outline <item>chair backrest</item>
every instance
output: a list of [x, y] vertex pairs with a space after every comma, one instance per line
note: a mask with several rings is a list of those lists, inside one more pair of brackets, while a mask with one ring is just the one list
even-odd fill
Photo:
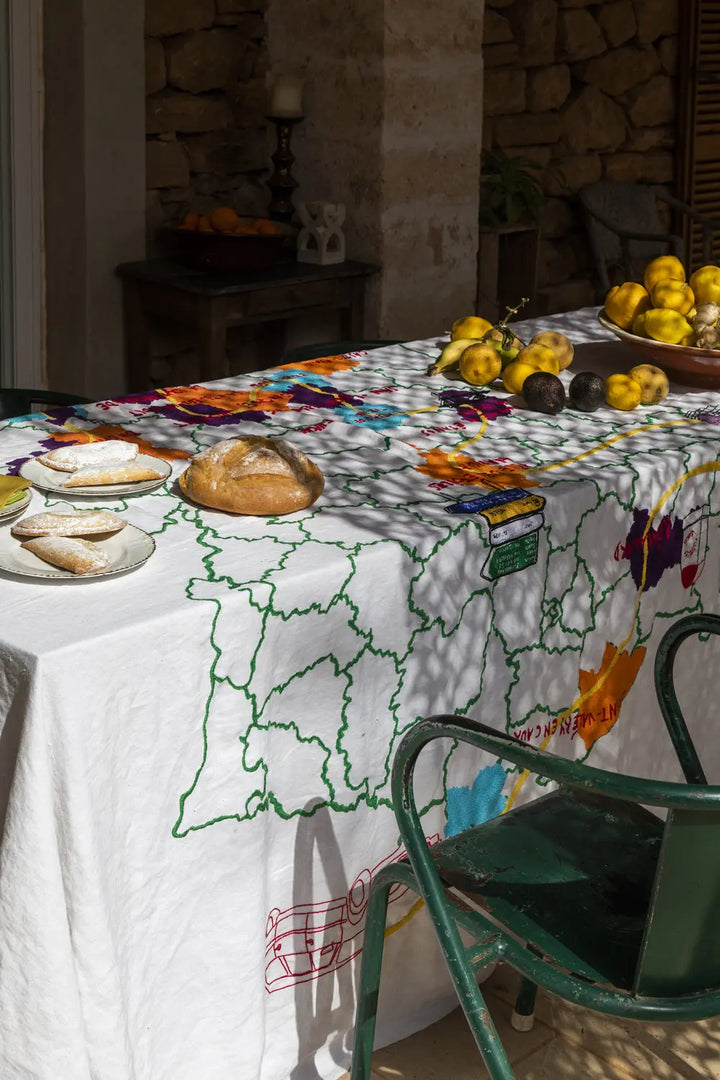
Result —
[[88, 404], [91, 400], [78, 395], [40, 389], [14, 388], [0, 389], [0, 421], [21, 416], [40, 411], [45, 411], [45, 406], [70, 407], [79, 404]]
[[[649, 186], [617, 181], [599, 181], [582, 189], [578, 196], [584, 211], [585, 226], [592, 251], [601, 288], [606, 291], [611, 287], [609, 269], [617, 267], [621, 269], [624, 279], [629, 281], [637, 272], [637, 267], [645, 264], [658, 255], [668, 253], [684, 256], [682, 238], [669, 233], [660, 220], [656, 195]], [[625, 250], [621, 239], [622, 232], [651, 234], [656, 238], [644, 240], [629, 239]]]
[[[687, 994], [720, 984], [720, 935], [717, 931], [717, 913], [720, 894], [720, 811], [700, 811], [673, 808], [668, 814], [635, 979], [635, 992], [648, 995]], [[660, 708], [686, 779], [690, 784], [707, 784], [707, 780], [678, 703], [674, 685], [674, 665], [679, 647], [686, 638], [703, 633], [720, 635], [720, 616], [698, 613], [681, 618], [666, 631], [657, 650], [655, 662], [655, 684]]]

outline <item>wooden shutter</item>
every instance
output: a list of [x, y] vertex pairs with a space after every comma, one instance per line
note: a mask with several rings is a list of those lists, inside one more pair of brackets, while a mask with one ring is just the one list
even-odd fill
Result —
[[[677, 169], [677, 196], [700, 212], [720, 219], [720, 0], [681, 0], [677, 94], [678, 105], [676, 125]], [[683, 221], [685, 245], [691, 267], [696, 268], [704, 264], [701, 227]], [[720, 264], [720, 237], [716, 236], [712, 261]]]

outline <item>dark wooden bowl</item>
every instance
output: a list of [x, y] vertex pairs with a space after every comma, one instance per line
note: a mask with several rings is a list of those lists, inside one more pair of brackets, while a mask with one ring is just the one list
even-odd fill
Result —
[[676, 382], [684, 385], [716, 390], [720, 387], [720, 351], [666, 343], [640, 337], [613, 324], [602, 310], [598, 315], [598, 320], [604, 328], [616, 335], [619, 339], [636, 349], [643, 358], [640, 362], [651, 363], [661, 368]]
[[216, 272], [239, 273], [250, 273], [266, 270], [273, 266], [280, 256], [290, 234], [288, 225], [278, 224], [279, 234], [240, 234], [193, 230], [181, 227], [169, 227], [159, 230], [158, 238], [171, 256], [189, 267]]

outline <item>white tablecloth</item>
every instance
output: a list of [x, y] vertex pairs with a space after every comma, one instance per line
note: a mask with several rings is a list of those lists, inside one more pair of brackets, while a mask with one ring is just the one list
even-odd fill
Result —
[[[714, 393], [676, 388], [663, 405], [631, 412], [531, 414], [501, 389], [479, 390], [424, 373], [437, 344], [417, 341], [403, 346], [79, 409], [0, 424], [0, 463], [10, 467], [63, 441], [122, 436], [172, 460], [175, 479], [196, 450], [238, 433], [288, 436], [322, 467], [327, 487], [314, 508], [278, 519], [244, 519], [201, 509], [182, 500], [175, 482], [138, 498], [100, 500], [155, 537], [157, 551], [140, 570], [113, 579], [57, 584], [0, 575], [0, 813], [6, 810], [0, 855], [0, 1079], [9, 1080], [333, 1080], [347, 1068], [367, 887], [376, 868], [401, 854], [388, 793], [391, 754], [403, 730], [420, 716], [439, 711], [467, 711], [525, 740], [624, 771], [677, 775], [651, 692], [653, 651], [665, 627], [681, 612], [718, 609], [718, 412]], [[378, 1036], [391, 1042], [432, 1021], [453, 1005], [441, 963], [427, 963], [428, 928], [422, 912], [389, 935]], [[457, 759], [449, 745], [436, 749], [445, 782], [424, 771], [420, 794], [429, 838], [494, 813], [535, 790], [498, 764]], [[573, 369], [624, 370], [638, 358], [610, 340], [588, 311], [517, 326], [522, 336], [547, 327], [564, 329], [579, 346]], [[713, 699], [708, 650], [680, 672], [700, 716]], [[515, 515], [447, 513], [451, 503], [498, 493]], [[398, 895], [390, 907], [392, 924], [400, 924], [411, 898]], [[31, 511], [64, 502], [35, 490]], [[717, 738], [708, 746], [711, 770], [720, 766]]]

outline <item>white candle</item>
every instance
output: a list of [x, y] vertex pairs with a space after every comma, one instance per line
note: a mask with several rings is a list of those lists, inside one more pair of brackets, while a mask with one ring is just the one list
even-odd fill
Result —
[[268, 115], [277, 118], [291, 118], [302, 117], [302, 101], [303, 81], [295, 77], [286, 75], [277, 75], [274, 80], [271, 89], [268, 110]]

